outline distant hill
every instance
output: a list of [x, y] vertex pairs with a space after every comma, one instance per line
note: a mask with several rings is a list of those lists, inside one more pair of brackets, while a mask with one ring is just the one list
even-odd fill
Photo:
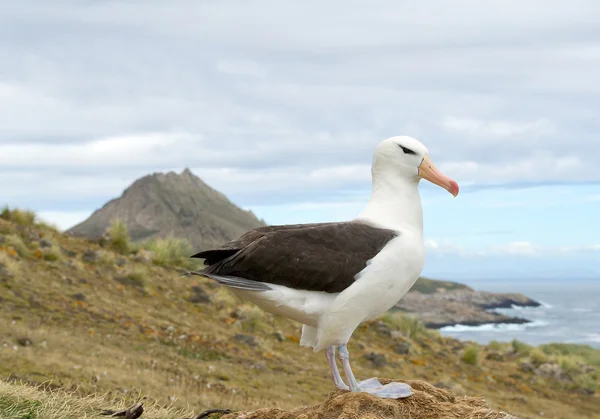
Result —
[[420, 277], [418, 281], [415, 283], [411, 289], [411, 291], [417, 291], [423, 294], [432, 294], [438, 292], [458, 290], [473, 291], [473, 289], [463, 284], [455, 282], [449, 281], [436, 280], [424, 277]]
[[259, 219], [250, 211], [246, 211], [233, 204], [226, 196], [212, 188], [186, 168], [180, 175], [174, 172], [164, 173], [156, 173], [142, 177], [129, 186], [120, 197], [110, 201], [84, 221], [68, 230], [72, 235], [92, 238], [101, 236], [114, 218], [120, 218], [127, 226], [132, 240], [136, 241], [172, 235], [181, 238], [187, 238], [195, 248], [200, 249], [221, 244], [237, 237], [251, 229], [265, 225], [264, 221]]

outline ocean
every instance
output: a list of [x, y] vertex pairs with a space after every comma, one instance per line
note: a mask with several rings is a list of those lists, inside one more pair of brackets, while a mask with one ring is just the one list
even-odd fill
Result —
[[471, 326], [456, 325], [442, 328], [440, 332], [446, 336], [450, 336], [463, 340], [471, 340], [484, 344], [492, 340], [509, 341], [515, 338], [533, 345], [548, 343], [572, 343], [589, 345], [600, 349], [600, 280], [542, 280], [499, 281], [477, 280], [479, 281], [462, 281], [475, 289], [496, 292], [510, 292], [521, 293], [541, 303], [541, 307], [500, 309], [494, 310], [503, 314], [529, 319], [532, 323], [522, 324], [510, 324]]

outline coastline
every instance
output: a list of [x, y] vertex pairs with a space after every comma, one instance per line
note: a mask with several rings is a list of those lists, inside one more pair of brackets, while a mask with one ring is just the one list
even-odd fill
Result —
[[508, 316], [492, 310], [519, 307], [540, 307], [541, 303], [522, 294], [512, 293], [497, 293], [467, 289], [453, 290], [449, 291], [441, 289], [433, 293], [425, 294], [418, 291], [410, 291], [394, 308], [398, 310], [414, 316], [421, 320], [427, 328], [438, 329], [450, 326], [479, 326], [489, 324], [530, 324], [531, 320], [515, 316]]

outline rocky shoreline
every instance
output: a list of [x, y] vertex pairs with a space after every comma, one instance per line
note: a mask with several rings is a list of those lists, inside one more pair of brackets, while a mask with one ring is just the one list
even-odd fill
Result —
[[395, 307], [396, 309], [413, 315], [421, 320], [429, 328], [439, 329], [443, 327], [456, 325], [477, 326], [487, 324], [518, 324], [529, 323], [529, 320], [519, 317], [506, 316], [491, 310], [501, 308], [510, 308], [514, 306], [523, 307], [536, 307], [542, 304], [522, 294], [510, 293], [496, 293], [472, 290], [468, 288], [447, 291], [442, 288], [436, 292], [426, 294], [416, 291], [410, 291]]

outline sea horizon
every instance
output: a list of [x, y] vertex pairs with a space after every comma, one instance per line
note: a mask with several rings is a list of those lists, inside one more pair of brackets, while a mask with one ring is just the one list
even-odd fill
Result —
[[477, 290], [494, 292], [523, 294], [540, 303], [540, 307], [516, 307], [493, 310], [508, 316], [524, 318], [530, 322], [522, 324], [485, 324], [477, 326], [455, 325], [441, 328], [440, 333], [445, 336], [450, 336], [463, 340], [472, 340], [485, 345], [493, 340], [505, 342], [516, 339], [535, 346], [551, 343], [569, 343], [587, 345], [600, 349], [600, 286], [600, 278], [586, 278], [568, 279], [532, 278], [484, 279], [451, 279], [465, 284]]

